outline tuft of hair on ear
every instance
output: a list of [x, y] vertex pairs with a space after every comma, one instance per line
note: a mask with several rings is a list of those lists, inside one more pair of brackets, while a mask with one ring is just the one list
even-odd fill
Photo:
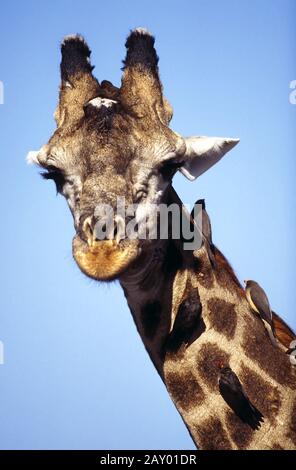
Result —
[[37, 151], [29, 151], [26, 157], [26, 161], [28, 165], [32, 165], [35, 164], [40, 165], [38, 158], [39, 150]]
[[131, 30], [130, 34], [127, 39], [125, 45], [127, 49], [127, 54], [125, 59], [123, 62], [124, 65], [123, 70], [128, 66], [141, 65], [147, 67], [157, 68], [159, 58], [154, 47], [155, 40], [154, 36], [151, 35], [147, 29], [143, 28], [136, 28], [135, 30]]
[[90, 57], [91, 51], [88, 46], [85, 40], [81, 35], [77, 34], [78, 35], [70, 35], [65, 37], [61, 44], [62, 61], [61, 62], [61, 72], [62, 80], [69, 80], [70, 77], [79, 73], [90, 73], [94, 68], [90, 62]]
[[128, 48], [132, 47], [135, 43], [136, 41], [143, 40], [149, 45], [154, 46], [155, 40], [154, 36], [145, 28], [138, 27], [133, 30], [130, 30], [130, 33], [126, 41], [125, 47]]

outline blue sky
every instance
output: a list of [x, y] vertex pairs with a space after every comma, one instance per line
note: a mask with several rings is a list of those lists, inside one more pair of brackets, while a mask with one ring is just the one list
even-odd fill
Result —
[[131, 28], [146, 25], [155, 35], [165, 93], [174, 107], [173, 129], [185, 135], [215, 135], [241, 137], [241, 143], [216, 166], [193, 183], [178, 175], [175, 179], [175, 187], [185, 203], [192, 204], [199, 198], [205, 198], [212, 221], [215, 242], [229, 259], [241, 280], [249, 278], [259, 281], [268, 294], [273, 308], [296, 328], [295, 253], [295, 130], [296, 106], [289, 103], [289, 83], [296, 78], [295, 24], [296, 4], [294, 0], [263, 0], [127, 1], [18, 1], [1, 2], [1, 48], [0, 79], [4, 84], [4, 104], [0, 105], [1, 217], [0, 245], [2, 249], [0, 315], [0, 338], [5, 348], [5, 364], [0, 366], [0, 445], [2, 449], [82, 448], [109, 449], [194, 449], [193, 444], [151, 363], [137, 334], [118, 283], [103, 285], [89, 280], [80, 273], [71, 257], [72, 220], [64, 199], [55, 196], [53, 184], [41, 180], [36, 169], [25, 165], [25, 153], [46, 143], [54, 128], [53, 114], [57, 100], [59, 77], [59, 43], [64, 35], [77, 32], [85, 36], [93, 51], [92, 58], [98, 78], [120, 83], [125, 37]]

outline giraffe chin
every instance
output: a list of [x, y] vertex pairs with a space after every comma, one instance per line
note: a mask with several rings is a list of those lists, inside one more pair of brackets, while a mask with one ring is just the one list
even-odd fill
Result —
[[73, 256], [81, 271], [88, 276], [96, 280], [105, 281], [111, 281], [117, 279], [121, 274], [127, 270], [140, 253], [139, 243], [135, 240], [131, 240], [127, 243], [123, 242], [118, 244], [115, 240], [108, 240], [95, 242], [90, 246], [76, 235], [73, 240]]

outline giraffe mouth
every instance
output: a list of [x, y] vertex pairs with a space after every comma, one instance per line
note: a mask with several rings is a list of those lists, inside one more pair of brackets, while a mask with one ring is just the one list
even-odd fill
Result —
[[83, 273], [96, 280], [105, 281], [111, 281], [117, 278], [126, 271], [141, 253], [141, 248], [138, 240], [122, 240], [119, 242], [112, 240], [96, 241], [90, 244], [81, 239], [77, 234], [73, 240], [72, 249], [74, 259]]

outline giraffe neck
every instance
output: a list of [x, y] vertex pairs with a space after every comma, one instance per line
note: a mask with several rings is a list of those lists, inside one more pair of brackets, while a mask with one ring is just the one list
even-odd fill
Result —
[[[273, 448], [296, 449], [296, 376], [287, 356], [272, 345], [260, 320], [252, 314], [242, 289], [231, 268], [218, 249], [216, 253], [217, 269], [213, 272], [204, 247], [189, 256], [183, 254], [173, 240], [158, 240], [145, 252], [135, 267], [123, 276], [120, 281], [138, 330], [151, 359], [165, 384], [195, 443], [202, 449], [268, 449]], [[240, 379], [251, 401], [264, 414], [264, 422], [259, 430], [255, 431], [237, 417], [221, 397], [218, 386], [219, 362], [230, 365]], [[193, 340], [174, 351], [168, 351], [166, 345], [180, 306], [194, 292], [203, 307]]]
[[[178, 307], [184, 294], [189, 273], [189, 269], [193, 269], [195, 261], [192, 251], [183, 251], [183, 240], [174, 240], [170, 239], [157, 239], [146, 246], [141, 257], [129, 271], [119, 279], [137, 328], [147, 351], [159, 374], [163, 377], [163, 367], [166, 353], [165, 348], [166, 340], [174, 322]], [[179, 206], [181, 213], [184, 209], [183, 204], [170, 185], [164, 197], [164, 201], [167, 205], [174, 204]], [[189, 214], [185, 213], [185, 217], [190, 218]], [[168, 229], [169, 237], [172, 229]]]
[[176, 275], [182, 264], [182, 259], [171, 240], [157, 240], [153, 245], [142, 257], [136, 267], [121, 277], [120, 282], [123, 289], [137, 328], [147, 351], [159, 374], [163, 377], [163, 366], [165, 354], [164, 345], [167, 337], [171, 329], [173, 308], [173, 299], [174, 295], [173, 288]]

